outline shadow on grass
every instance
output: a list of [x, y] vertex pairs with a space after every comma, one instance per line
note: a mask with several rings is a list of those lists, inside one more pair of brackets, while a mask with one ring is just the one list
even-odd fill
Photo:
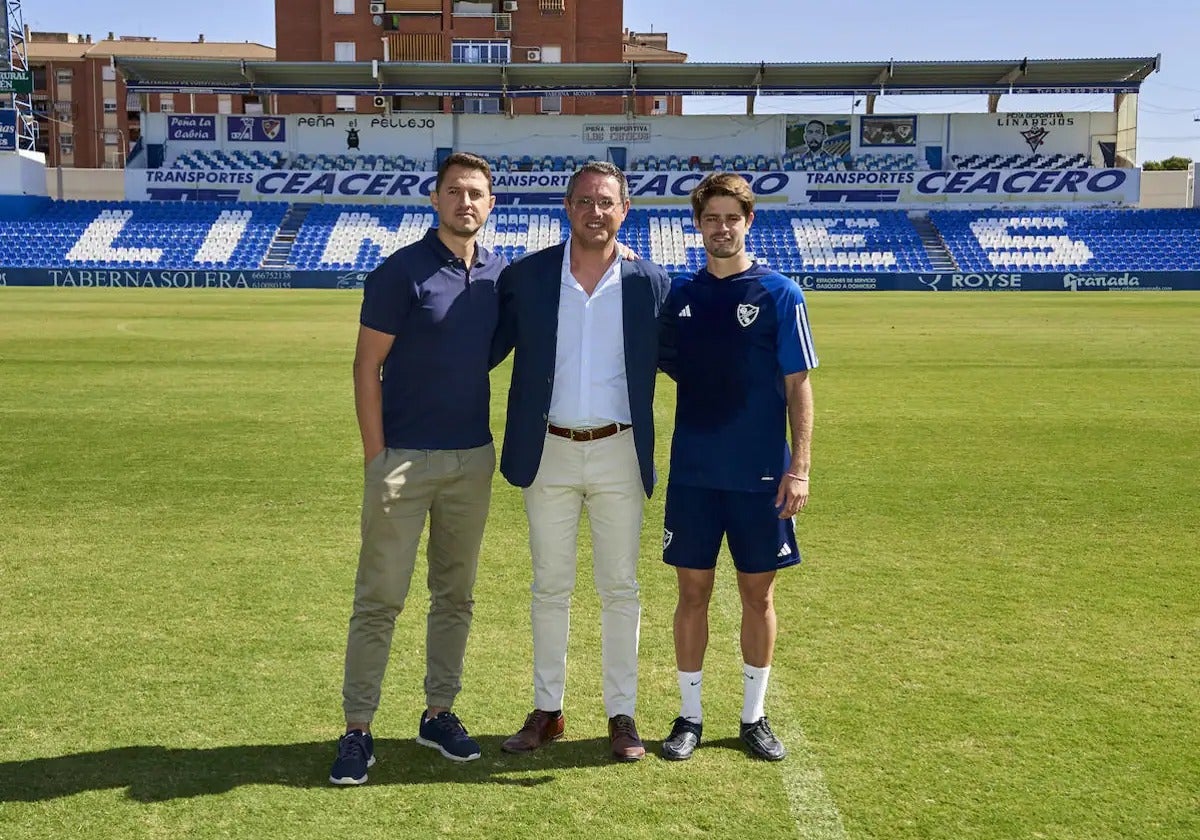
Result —
[[[125, 788], [130, 799], [145, 803], [224, 793], [242, 785], [275, 785], [302, 788], [331, 787], [327, 777], [335, 752], [335, 741], [286, 744], [262, 744], [193, 749], [149, 745], [125, 747], [53, 757], [0, 763], [0, 801], [44, 801], [88, 791]], [[370, 769], [368, 785], [489, 784], [532, 787], [555, 781], [554, 771], [610, 764], [607, 739], [557, 742], [529, 755], [512, 756], [500, 751], [501, 736], [479, 738], [484, 756], [469, 763], [449, 762], [436, 752], [408, 740], [380, 739], [375, 741], [376, 764]]]

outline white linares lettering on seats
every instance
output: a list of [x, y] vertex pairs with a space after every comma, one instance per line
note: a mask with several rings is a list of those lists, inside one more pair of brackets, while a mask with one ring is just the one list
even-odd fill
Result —
[[865, 231], [880, 227], [879, 218], [864, 217], [834, 218], [806, 217], [792, 220], [792, 229], [798, 248], [799, 255], [806, 265], [820, 265], [846, 268], [864, 264], [864, 257], [870, 265], [893, 266], [898, 262], [894, 251], [866, 251], [868, 243]]
[[104, 210], [87, 227], [66, 256], [67, 262], [128, 261], [140, 261], [148, 263], [157, 263], [163, 255], [163, 250], [156, 248], [114, 248], [114, 243], [123, 231], [133, 214], [133, 210]]
[[251, 210], [223, 210], [208, 232], [202, 245], [195, 256], [196, 262], [210, 262], [222, 264], [231, 259], [235, 250], [241, 242], [244, 233], [251, 219]]
[[[1014, 265], [1036, 267], [1051, 267], [1057, 265], [1084, 265], [1093, 258], [1093, 253], [1084, 242], [1063, 234], [1044, 234], [1042, 230], [1065, 230], [1069, 224], [1063, 216], [1014, 216], [999, 218], [981, 218], [970, 222], [970, 228], [992, 266]], [[1009, 231], [1014, 228], [1029, 230], [1033, 233], [1015, 235]]]
[[[379, 219], [367, 211], [341, 212], [331, 230], [321, 258], [321, 263], [354, 263], [364, 242], [369, 242], [379, 246], [382, 255], [386, 257], [396, 250], [420, 239], [424, 234], [423, 230], [403, 222], [398, 228], [390, 228], [380, 223]], [[412, 214], [405, 213], [405, 221]]]

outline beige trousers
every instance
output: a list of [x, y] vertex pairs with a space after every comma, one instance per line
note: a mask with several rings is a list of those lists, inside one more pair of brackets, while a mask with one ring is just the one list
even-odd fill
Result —
[[450, 708], [460, 689], [464, 655], [473, 612], [473, 589], [496, 461], [494, 444], [467, 450], [387, 449], [366, 466], [361, 526], [362, 540], [345, 660], [343, 704], [346, 721], [370, 723], [378, 706], [396, 618], [403, 608], [414, 569], [418, 546], [428, 516], [427, 578], [431, 601], [427, 619], [425, 692], [427, 705]]
[[593, 442], [577, 442], [548, 434], [536, 479], [523, 493], [529, 525], [533, 572], [531, 612], [534, 654], [534, 707], [548, 711], [561, 710], [564, 696], [570, 605], [576, 574], [578, 529], [583, 508], [587, 510], [592, 535], [594, 583], [601, 603], [603, 691], [607, 716], [635, 714], [640, 610], [637, 568], [645, 496], [631, 429]]

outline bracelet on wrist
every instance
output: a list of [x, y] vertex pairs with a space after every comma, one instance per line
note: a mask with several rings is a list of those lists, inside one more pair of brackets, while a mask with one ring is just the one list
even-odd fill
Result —
[[799, 481], [807, 481], [810, 479], [806, 476], [802, 476], [795, 473], [790, 473], [785, 473], [785, 476]]

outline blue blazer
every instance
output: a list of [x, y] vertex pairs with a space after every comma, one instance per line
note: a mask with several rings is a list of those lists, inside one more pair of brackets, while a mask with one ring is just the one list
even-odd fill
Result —
[[[498, 280], [499, 320], [490, 351], [493, 368], [515, 350], [500, 468], [503, 475], [513, 486], [530, 487], [539, 469], [547, 426], [555, 368], [559, 301], [564, 243], [524, 256], [505, 269]], [[658, 314], [671, 285], [663, 268], [644, 260], [623, 261], [621, 268], [625, 362], [635, 446], [645, 493], [650, 496], [655, 480], [653, 453], [655, 437], [653, 403], [658, 357]]]

